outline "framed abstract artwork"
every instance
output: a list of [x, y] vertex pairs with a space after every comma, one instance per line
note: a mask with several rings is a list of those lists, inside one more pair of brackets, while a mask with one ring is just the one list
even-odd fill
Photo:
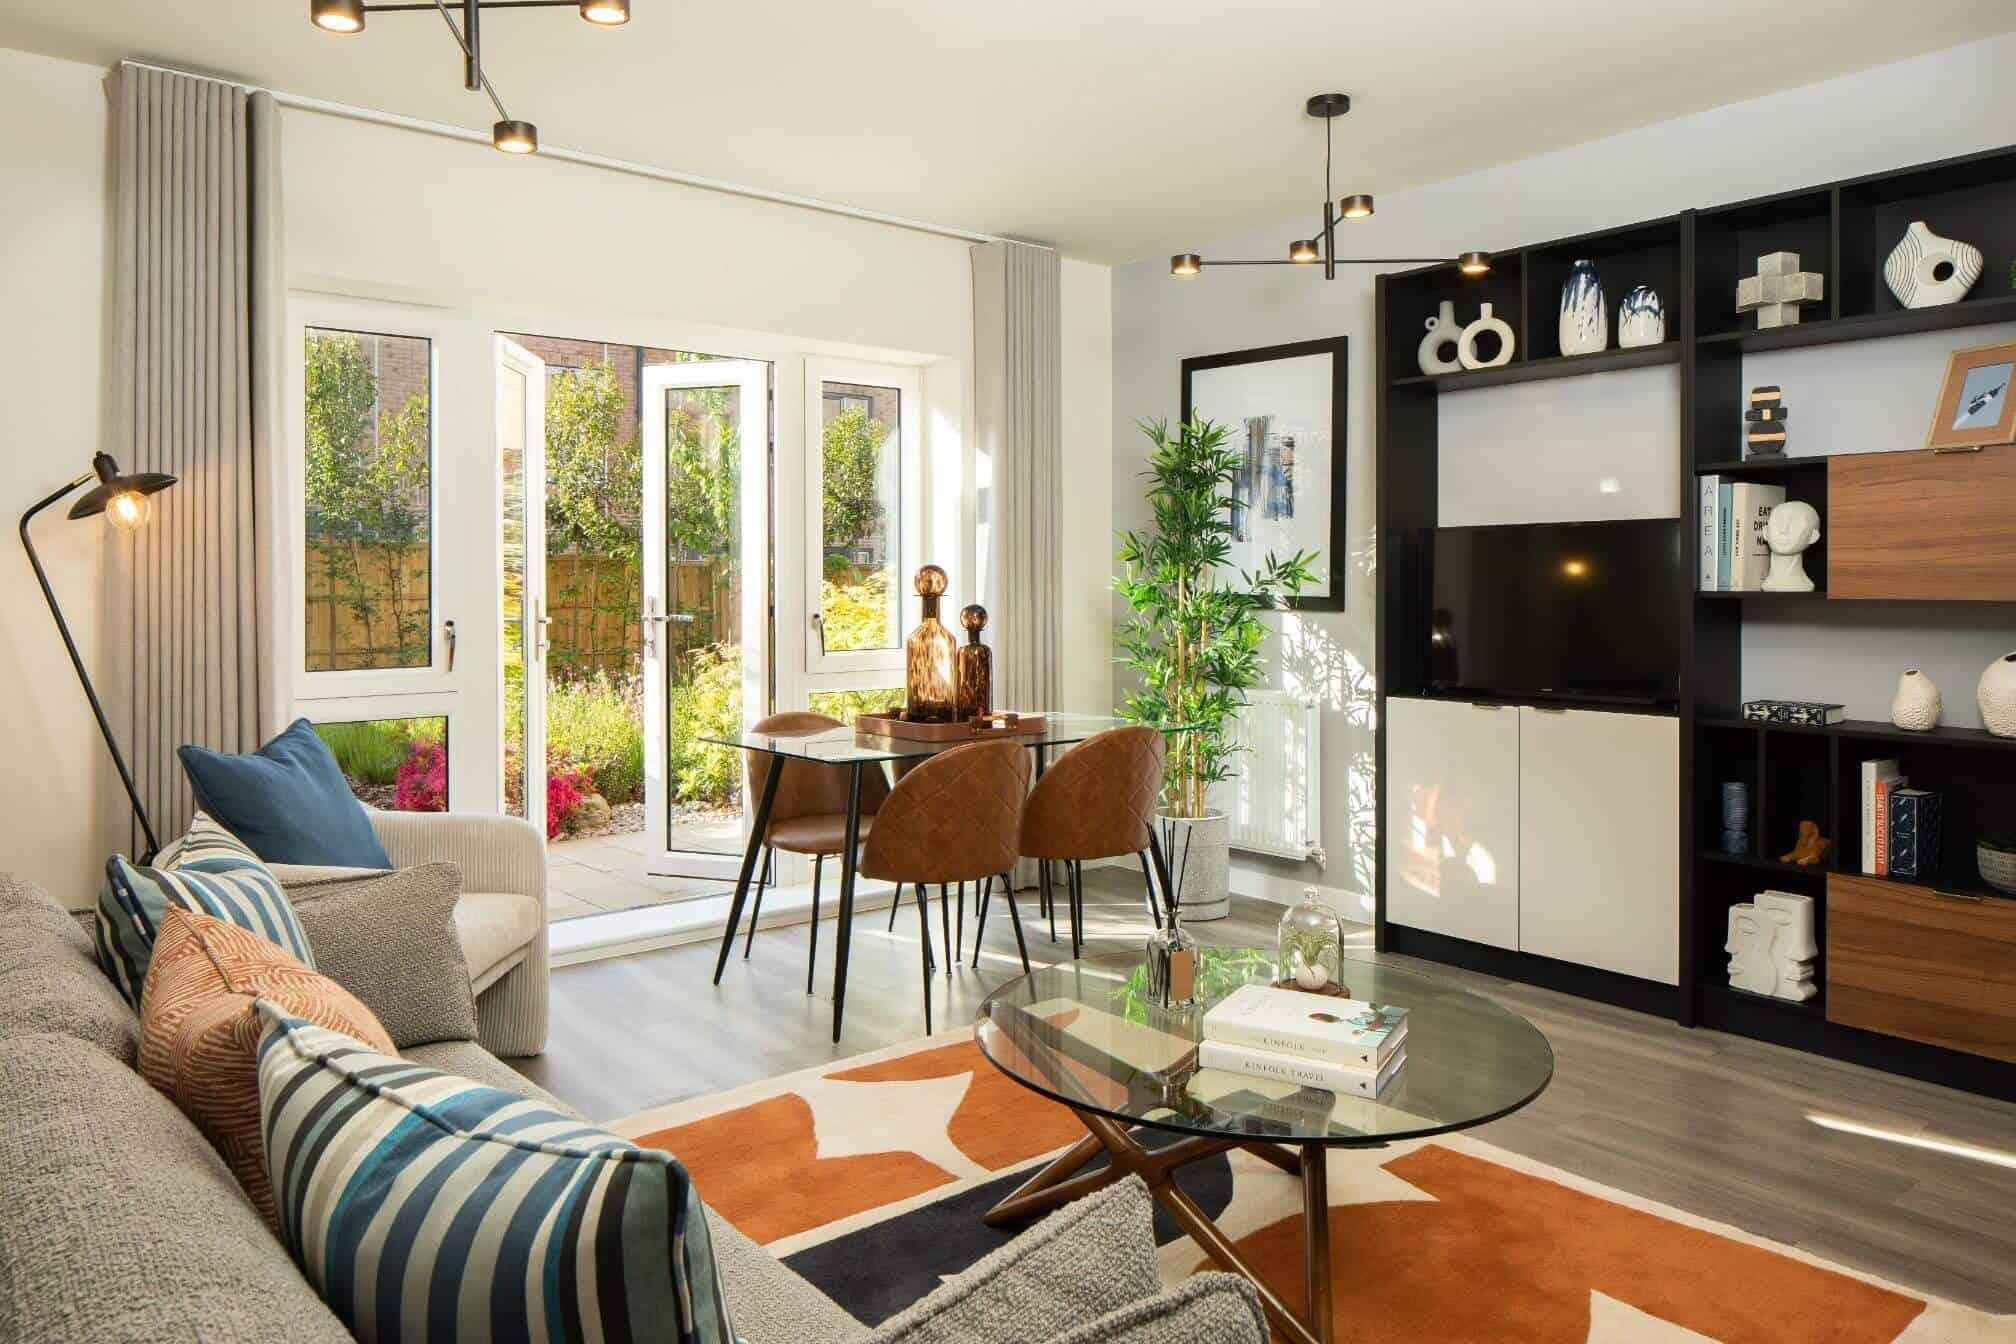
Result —
[[2012, 395], [2012, 374], [2016, 374], [2016, 342], [1952, 351], [1927, 441], [1927, 448], [1959, 450], [2016, 442], [2016, 395]]
[[1268, 552], [1286, 556], [1300, 550], [1316, 552], [1316, 582], [1282, 605], [1301, 610], [1344, 611], [1347, 569], [1346, 387], [1348, 338], [1337, 337], [1185, 359], [1181, 363], [1183, 421], [1206, 420], [1225, 427], [1240, 464], [1233, 480], [1234, 526], [1230, 566], [1253, 571]]

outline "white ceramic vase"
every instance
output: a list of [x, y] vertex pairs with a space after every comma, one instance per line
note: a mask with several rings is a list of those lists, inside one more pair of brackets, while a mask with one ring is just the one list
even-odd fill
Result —
[[1179, 892], [1181, 919], [1186, 923], [1224, 918], [1230, 913], [1229, 886], [1229, 819], [1224, 813], [1208, 813], [1200, 818], [1161, 817], [1160, 822], [1169, 878]]
[[1645, 285], [1639, 285], [1630, 291], [1620, 304], [1618, 319], [1618, 343], [1620, 348], [1634, 348], [1662, 344], [1666, 338], [1666, 326], [1662, 300], [1656, 291]]
[[[1432, 375], [1455, 371], [1462, 367], [1458, 355], [1463, 329], [1456, 321], [1453, 301], [1445, 300], [1440, 303], [1439, 315], [1425, 320], [1426, 333], [1417, 348], [1417, 363], [1423, 375]], [[1450, 352], [1446, 360], [1440, 353], [1445, 346]]]
[[2011, 652], [1992, 662], [1984, 672], [1977, 687], [1977, 700], [1984, 725], [1992, 735], [2016, 738], [2016, 652]]
[[1887, 285], [1904, 308], [1922, 308], [1955, 303], [1962, 299], [1983, 272], [1983, 253], [1972, 245], [1936, 235], [1923, 220], [1910, 223], [1904, 236], [1886, 259], [1884, 274]]
[[1896, 727], [1909, 731], [1928, 731], [1937, 725], [1942, 707], [1941, 694], [1934, 680], [1918, 669], [1910, 669], [1901, 674], [1891, 705], [1891, 720]]
[[[1494, 368], [1508, 363], [1512, 357], [1515, 344], [1515, 336], [1509, 324], [1494, 315], [1493, 305], [1487, 302], [1482, 304], [1479, 318], [1463, 328], [1458, 347], [1458, 357], [1464, 369]], [[1497, 334], [1499, 342], [1498, 352], [1488, 360], [1479, 357], [1477, 351], [1477, 338], [1488, 331]]]
[[1570, 274], [1561, 287], [1558, 321], [1558, 341], [1561, 355], [1582, 355], [1600, 352], [1608, 348], [1608, 315], [1600, 279], [1592, 262], [1585, 259], [1574, 261]]

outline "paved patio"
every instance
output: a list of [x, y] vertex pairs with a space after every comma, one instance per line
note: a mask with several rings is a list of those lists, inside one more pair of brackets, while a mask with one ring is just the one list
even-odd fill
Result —
[[733, 887], [725, 880], [651, 877], [644, 873], [647, 838], [643, 833], [555, 841], [548, 845], [549, 919], [554, 921], [716, 894]]

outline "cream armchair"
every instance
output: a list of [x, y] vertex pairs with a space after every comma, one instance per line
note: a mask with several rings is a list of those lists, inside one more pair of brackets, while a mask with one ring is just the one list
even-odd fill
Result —
[[[537, 829], [522, 819], [486, 814], [410, 813], [370, 810], [370, 822], [395, 869], [433, 862], [453, 862], [461, 868], [463, 888], [454, 917], [477, 1003], [480, 1044], [497, 1056], [520, 1057], [541, 1054], [547, 1038], [549, 977], [546, 912], [547, 884], [545, 844]], [[367, 876], [369, 871], [273, 865], [283, 885], [340, 873]]]

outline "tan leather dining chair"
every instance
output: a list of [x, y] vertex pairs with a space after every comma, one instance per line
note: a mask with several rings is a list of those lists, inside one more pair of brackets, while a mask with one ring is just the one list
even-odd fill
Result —
[[1025, 973], [1029, 965], [1011, 880], [1021, 806], [1028, 789], [1031, 764], [1024, 744], [998, 740], [960, 746], [927, 759], [911, 768], [887, 795], [864, 847], [859, 871], [862, 876], [897, 883], [899, 899], [903, 886], [914, 885], [919, 922], [927, 1035], [931, 1030], [931, 994], [933, 973], [926, 884], [977, 883], [989, 877], [1003, 877]]
[[[786, 759], [764, 836], [765, 855], [745, 938], [744, 958], [749, 957], [765, 888], [772, 880], [776, 850], [813, 857], [812, 909], [806, 990], [811, 994], [816, 963], [823, 859], [844, 852], [849, 769]], [[844, 726], [839, 720], [813, 712], [784, 712], [764, 718], [752, 726], [753, 733], [781, 735], [811, 734]], [[870, 835], [873, 819], [891, 790], [879, 770], [862, 771], [860, 836], [863, 841]], [[767, 752], [747, 752], [747, 797], [759, 798], [777, 758]]]
[[[1084, 740], [1047, 767], [1023, 807], [1017, 844], [1022, 857], [1065, 863], [1074, 959], [1082, 953], [1083, 892], [1082, 862], [1133, 854], [1141, 859], [1150, 910], [1160, 917], [1147, 861], [1162, 783], [1166, 741], [1157, 729], [1136, 726], [1112, 729]], [[985, 904], [979, 918], [984, 933]]]

